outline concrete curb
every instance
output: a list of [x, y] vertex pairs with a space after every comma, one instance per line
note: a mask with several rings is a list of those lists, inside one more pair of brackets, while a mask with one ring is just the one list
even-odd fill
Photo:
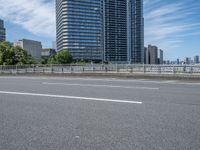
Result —
[[171, 80], [199, 80], [200, 82], [200, 75], [188, 74], [150, 74], [132, 73], [20, 73], [16, 74], [0, 74], [0, 76], [41, 76], [58, 77], [98, 77], [115, 78], [132, 79], [154, 79]]

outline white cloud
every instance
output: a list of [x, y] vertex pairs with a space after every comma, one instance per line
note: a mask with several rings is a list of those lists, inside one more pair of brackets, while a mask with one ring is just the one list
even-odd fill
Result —
[[154, 0], [156, 1], [150, 0], [146, 0], [144, 2], [145, 8], [145, 12], [144, 16], [145, 18], [145, 44], [153, 44], [157, 45], [161, 48], [167, 50], [173, 50], [181, 45], [184, 41], [187, 35], [194, 35], [195, 33], [199, 28], [199, 23], [194, 19], [199, 8], [198, 2], [194, 3], [194, 1], [193, 0], [189, 1], [175, 0], [177, 1], [168, 1]]
[[[179, 46], [183, 42], [170, 42], [173, 41], [184, 41], [186, 36], [195, 35], [199, 35], [199, 32], [195, 32], [200, 30], [199, 26], [200, 24], [192, 20], [200, 8], [200, 3], [195, 0], [182, 1], [182, 0], [169, 1], [161, 0], [144, 0], [144, 4], [145, 30], [145, 44], [153, 44], [158, 45], [161, 49], [169, 50]], [[21, 26], [28, 31], [36, 35], [49, 37], [51, 38], [55, 38], [55, 7], [54, 0], [0, 0], [0, 18], [3, 18], [5, 20]]]
[[49, 37], [55, 37], [55, 12], [53, 2], [46, 2], [43, 0], [0, 0], [0, 17], [7, 21], [8, 21], [21, 26], [28, 31], [36, 35], [44, 36]]

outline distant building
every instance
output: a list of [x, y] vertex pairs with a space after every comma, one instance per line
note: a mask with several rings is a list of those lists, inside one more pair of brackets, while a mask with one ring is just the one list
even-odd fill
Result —
[[190, 58], [186, 57], [184, 62], [186, 63], [184, 64], [190, 64]]
[[6, 30], [4, 26], [4, 21], [0, 19], [0, 41], [5, 41], [6, 39]]
[[167, 59], [166, 64], [170, 65], [168, 64], [171, 64], [169, 59], [168, 61]]
[[149, 64], [149, 55], [148, 48], [146, 47], [144, 47], [144, 64]]
[[200, 63], [199, 58], [199, 56], [195, 56], [194, 58], [194, 62], [195, 64], [199, 64]]
[[152, 64], [158, 64], [158, 47], [156, 46], [148, 45], [149, 57], [149, 63]]
[[180, 64], [180, 60], [178, 59], [177, 58], [176, 64]]
[[38, 60], [38, 59], [42, 59], [41, 58], [42, 45], [41, 42], [32, 40], [24, 39], [20, 40], [19, 40], [13, 44], [16, 46], [20, 46], [21, 47], [29, 53], [27, 54], [29, 54], [34, 58]]
[[160, 49], [158, 52], [158, 64], [163, 64], [163, 60], [164, 54], [163, 50]]
[[42, 49], [41, 53], [41, 57], [45, 59], [47, 59], [55, 55], [56, 53], [55, 49], [49, 48], [45, 48], [47, 49]]
[[156, 46], [148, 45], [148, 49], [147, 47], [144, 47], [144, 63], [147, 64], [164, 64], [164, 59], [163, 61], [164, 55], [164, 54], [163, 50], [157, 48], [159, 47]]

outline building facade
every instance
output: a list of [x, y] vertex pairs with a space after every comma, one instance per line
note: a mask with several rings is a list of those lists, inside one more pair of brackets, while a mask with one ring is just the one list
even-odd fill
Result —
[[128, 2], [127, 6], [128, 8], [128, 20], [128, 38], [128, 56], [129, 62], [134, 63], [144, 63], [144, 27], [143, 8], [143, 0], [127, 0]]
[[47, 59], [55, 55], [56, 55], [56, 50], [51, 48], [44, 48], [46, 49], [42, 49], [41, 53], [41, 57], [45, 59]]
[[194, 62], [195, 64], [199, 64], [200, 63], [199, 58], [199, 56], [195, 56], [194, 58]]
[[158, 64], [163, 64], [164, 53], [163, 50], [159, 49], [158, 52]]
[[143, 0], [56, 0], [57, 43], [57, 47], [58, 51], [64, 49], [69, 49], [74, 59], [95, 60], [100, 60], [112, 62], [117, 62], [144, 63], [144, 33], [143, 4]]
[[188, 57], [186, 57], [184, 63], [186, 64], [190, 64], [190, 58]]
[[42, 46], [41, 42], [37, 41], [30, 40], [26, 39], [21, 39], [23, 40], [19, 40], [13, 44], [15, 45], [13, 46], [19, 46], [28, 52], [28, 54], [29, 54], [34, 58], [38, 60], [42, 58], [41, 57]]
[[57, 50], [59, 51], [63, 49], [69, 49], [73, 57], [73, 59], [78, 60], [102, 60], [103, 54], [103, 28], [102, 5], [102, 0], [56, 0], [57, 32]]
[[118, 62], [127, 62], [128, 58], [128, 40], [127, 42], [128, 36], [127, 16], [128, 14], [127, 5], [127, 1], [125, 0], [105, 0], [104, 3], [104, 21], [105, 19], [104, 25], [105, 31], [104, 29], [105, 35], [104, 39], [105, 37], [104, 57], [105, 61]]
[[4, 21], [0, 19], [0, 41], [5, 41], [6, 39], [6, 30], [4, 26]]
[[159, 60], [158, 62], [159, 59], [158, 54], [158, 47], [156, 46], [148, 45], [148, 47], [146, 51], [146, 64], [159, 64]]

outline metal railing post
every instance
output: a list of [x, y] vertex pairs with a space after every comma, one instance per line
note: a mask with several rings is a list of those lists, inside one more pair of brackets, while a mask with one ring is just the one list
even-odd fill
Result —
[[70, 73], [73, 73], [73, 68], [71, 64], [70, 67]]
[[175, 67], [173, 65], [173, 74], [175, 74]]
[[16, 74], [18, 74], [18, 66], [16, 64]]
[[51, 63], [51, 73], [53, 73], [53, 65]]
[[143, 65], [143, 73], [145, 73], [146, 72], [145, 65], [144, 63]]

